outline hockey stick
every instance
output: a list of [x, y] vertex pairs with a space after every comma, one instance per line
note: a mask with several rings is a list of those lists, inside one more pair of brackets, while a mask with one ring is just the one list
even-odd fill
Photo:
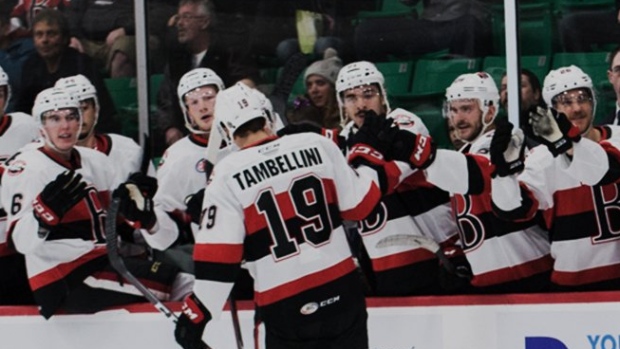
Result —
[[[154, 305], [157, 310], [176, 323], [178, 319], [176, 315], [165, 305], [128, 270], [121, 256], [120, 256], [117, 242], [118, 238], [116, 227], [116, 220], [120, 203], [120, 198], [114, 198], [108, 210], [105, 229], [107, 253], [111, 265], [122, 277], [136, 288], [148, 301]], [[211, 349], [207, 344], [203, 342], [203, 349]]]
[[392, 246], [409, 246], [422, 248], [431, 252], [436, 255], [447, 271], [452, 273], [456, 273], [456, 269], [452, 263], [443, 252], [441, 248], [437, 242], [429, 238], [423, 236], [406, 234], [394, 234], [380, 239], [376, 244], [376, 248], [384, 248]]

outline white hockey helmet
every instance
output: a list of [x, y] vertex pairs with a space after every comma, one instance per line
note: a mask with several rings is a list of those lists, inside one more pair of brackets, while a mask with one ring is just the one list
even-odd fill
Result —
[[32, 115], [42, 131], [46, 143], [55, 149], [57, 149], [55, 145], [50, 140], [43, 126], [43, 114], [50, 111], [65, 109], [75, 109], [79, 116], [79, 128], [76, 137], [76, 143], [81, 131], [82, 123], [82, 115], [78, 98], [61, 88], [51, 87], [40, 92], [35, 99], [32, 111]]
[[574, 65], [570, 65], [570, 66], [558, 68], [549, 72], [544, 80], [542, 95], [544, 100], [548, 106], [553, 106], [553, 99], [562, 93], [573, 89], [584, 88], [589, 90], [593, 99], [594, 107], [594, 111], [596, 108], [596, 98], [593, 86], [592, 79], [578, 67]]
[[261, 101], [255, 93], [251, 91], [253, 89], [242, 83], [238, 83], [233, 86], [220, 92], [216, 97], [215, 110], [215, 120], [218, 130], [229, 145], [233, 145], [233, 137], [235, 132], [238, 128], [251, 121], [258, 118], [264, 118], [268, 126], [271, 126], [271, 121], [265, 110]]
[[274, 110], [272, 102], [265, 96], [262, 92], [255, 88], [249, 88], [248, 91], [254, 95], [260, 100], [261, 104], [267, 115], [271, 124], [271, 128], [276, 131], [284, 127], [284, 125], [279, 114]]
[[3, 111], [6, 111], [7, 106], [9, 101], [11, 97], [11, 87], [9, 83], [9, 78], [7, 73], [0, 66], [0, 87], [5, 86], [6, 86], [6, 93], [4, 107]]
[[192, 70], [191, 70], [183, 75], [180, 80], [177, 89], [177, 93], [180, 106], [183, 112], [186, 127], [190, 132], [198, 134], [203, 134], [208, 133], [196, 128], [192, 125], [191, 117], [188, 114], [187, 107], [184, 100], [185, 95], [189, 92], [203, 86], [214, 85], [219, 92], [225, 89], [222, 79], [212, 70], [207, 68], [197, 68]]
[[97, 91], [95, 87], [87, 77], [81, 74], [63, 78], [62, 78], [57, 81], [54, 86], [55, 87], [63, 89], [77, 98], [78, 102], [82, 102], [93, 98], [96, 112], [95, 113], [95, 120], [91, 131], [94, 130], [94, 126], [97, 124], [100, 108], [97, 95]]
[[343, 123], [345, 120], [342, 110], [344, 106], [342, 98], [342, 93], [347, 90], [361, 86], [373, 84], [377, 84], [383, 97], [386, 108], [386, 115], [391, 111], [384, 85], [385, 81], [383, 74], [381, 73], [373, 63], [365, 61], [358, 61], [346, 65], [340, 70], [335, 84], [337, 101], [339, 105], [341, 120]]

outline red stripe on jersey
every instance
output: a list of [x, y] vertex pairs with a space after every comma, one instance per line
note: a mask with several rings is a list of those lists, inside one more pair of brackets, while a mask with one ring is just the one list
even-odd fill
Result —
[[301, 278], [278, 286], [266, 291], [255, 293], [255, 300], [258, 306], [265, 306], [293, 296], [307, 290], [326, 284], [339, 278], [349, 273], [355, 269], [355, 266], [351, 258], [348, 258], [331, 267], [312, 274], [307, 275]]
[[[244, 212], [246, 232], [250, 235], [267, 227], [267, 224], [264, 215], [258, 211], [256, 205], [252, 205], [245, 208]], [[283, 219], [286, 221], [297, 216], [290, 196], [288, 192], [277, 193], [276, 198], [277, 204]], [[325, 190], [325, 194], [328, 206], [337, 202], [337, 197], [333, 180], [322, 178], [321, 181]]]
[[540, 273], [547, 272], [552, 269], [553, 264], [553, 260], [550, 255], [546, 255], [537, 259], [518, 265], [507, 268], [498, 269], [490, 272], [475, 275], [471, 282], [471, 285], [481, 287], [495, 285], [507, 282], [523, 279]]
[[396, 268], [417, 263], [424, 261], [430, 260], [435, 258], [434, 254], [426, 250], [420, 249], [411, 250], [375, 259], [372, 260], [373, 270], [378, 271], [378, 272]]
[[365, 196], [357, 206], [351, 209], [345, 211], [341, 211], [341, 215], [342, 219], [347, 220], [358, 221], [363, 219], [367, 217], [372, 211], [379, 202], [382, 195], [377, 185], [373, 182]]
[[427, 181], [423, 171], [415, 171], [415, 172], [403, 180], [403, 182], [398, 186], [397, 191], [399, 192], [413, 190], [422, 187], [426, 187], [430, 188], [434, 186]]
[[29, 282], [32, 289], [34, 291], [47, 285], [57, 281], [65, 277], [74, 270], [82, 265], [107, 253], [105, 247], [101, 246], [102, 247], [96, 247], [88, 253], [71, 262], [60, 264], [53, 268], [33, 276], [29, 277]]
[[618, 161], [620, 161], [620, 150], [608, 142], [603, 140], [600, 144], [608, 155], [613, 157]]
[[11, 124], [12, 119], [10, 115], [6, 114], [3, 115], [0, 121], [0, 136], [4, 134], [7, 131]]
[[4, 243], [0, 243], [0, 257], [4, 257], [13, 255], [17, 253], [17, 251], [11, 246], [6, 242], [2, 242]]
[[[556, 202], [555, 209], [555, 216], [571, 216], [582, 213], [588, 212], [592, 212], [594, 209], [592, 197], [592, 187], [583, 185], [582, 186], [575, 188], [558, 191], [554, 194], [554, 201]], [[605, 190], [608, 186], [606, 186], [602, 188]]]
[[194, 249], [194, 260], [198, 262], [210, 262], [219, 263], [236, 264], [241, 262], [243, 255], [243, 244], [211, 244], [213, 243], [206, 244], [196, 243]]
[[590, 269], [571, 272], [553, 270], [551, 278], [552, 282], [559, 285], [574, 286], [599, 282], [609, 280], [620, 278], [620, 264], [615, 264], [611, 265]]

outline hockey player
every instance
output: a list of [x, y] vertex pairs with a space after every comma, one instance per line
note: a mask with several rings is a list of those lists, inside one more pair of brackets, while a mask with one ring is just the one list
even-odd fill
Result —
[[451, 193], [453, 211], [459, 230], [461, 244], [472, 269], [473, 274], [472, 285], [477, 293], [539, 292], [547, 289], [552, 262], [547, 232], [537, 224], [536, 211], [530, 219], [508, 223], [493, 215], [491, 199], [491, 176], [518, 170], [518, 161], [494, 167], [489, 165], [489, 149], [493, 137], [499, 99], [499, 94], [493, 79], [485, 72], [460, 75], [446, 90], [446, 98], [449, 104], [450, 115], [457, 129], [458, 136], [468, 144], [458, 152], [450, 150], [436, 150], [429, 137], [396, 130], [384, 130], [383, 135], [391, 140], [393, 151], [385, 151], [398, 160], [407, 161], [415, 168], [423, 169], [429, 182]]
[[224, 85], [220, 77], [209, 68], [197, 68], [183, 75], [177, 88], [178, 99], [185, 118], [185, 126], [191, 133], [175, 143], [165, 151], [157, 172], [158, 190], [154, 198], [154, 217], [152, 226], [143, 231], [143, 235], [150, 246], [158, 250], [166, 250], [176, 242], [181, 245], [174, 254], [177, 261], [186, 271], [193, 272], [193, 263], [191, 258], [194, 236], [197, 232], [202, 200], [193, 199], [191, 210], [187, 209], [186, 199], [205, 187], [207, 179], [207, 168], [205, 160], [208, 138], [213, 124], [215, 98], [218, 92], [224, 89]]
[[[554, 259], [552, 278], [553, 289], [559, 291], [620, 290], [620, 243], [617, 238], [617, 228], [620, 223], [620, 208], [617, 196], [620, 164], [620, 128], [613, 126], [594, 127], [593, 123], [596, 106], [596, 98], [591, 78], [577, 66], [567, 66], [550, 71], [544, 80], [543, 95], [546, 103], [554, 109], [538, 109], [529, 114], [533, 132], [532, 137], [541, 144], [531, 151], [525, 161], [525, 169], [517, 178], [515, 173], [493, 179], [493, 201], [497, 213], [504, 218], [513, 221], [528, 219], [536, 209], [542, 210], [551, 236], [551, 252]], [[505, 156], [496, 158], [505, 162], [514, 150], [511, 142], [506, 142], [495, 151]]]
[[356, 172], [349, 167], [338, 148], [330, 141], [318, 135], [292, 135], [279, 138], [275, 136], [259, 100], [246, 93], [239, 84], [217, 94], [215, 109], [216, 120], [228, 140], [235, 143], [241, 150], [230, 154], [217, 164], [205, 191], [204, 212], [195, 246], [196, 280], [193, 294], [186, 299], [175, 332], [176, 341], [185, 349], [197, 347], [207, 323], [213, 318], [218, 318], [243, 259], [254, 279], [255, 301], [259, 315], [265, 325], [267, 348], [315, 347], [336, 348], [368, 348], [364, 294], [342, 227], [342, 219], [358, 220], [366, 216], [376, 204], [381, 194], [376, 184], [376, 173], [364, 166]]
[[[144, 297], [137, 295], [134, 287], [119, 283], [118, 277], [108, 262], [105, 244], [104, 228], [106, 209], [110, 199], [110, 192], [120, 181], [114, 171], [109, 159], [102, 153], [88, 148], [76, 147], [82, 123], [79, 103], [75, 97], [61, 89], [51, 88], [39, 93], [34, 103], [33, 116], [40, 126], [44, 141], [41, 147], [22, 152], [13, 159], [4, 174], [0, 197], [3, 205], [10, 208], [8, 218], [8, 233], [20, 253], [24, 254], [31, 288], [42, 315], [48, 319], [60, 308], [70, 312], [96, 312], [106, 307], [144, 301]], [[192, 278], [178, 273], [176, 269], [162, 264], [139, 259], [125, 259], [128, 268], [155, 289], [162, 300], [172, 300], [176, 296], [183, 296], [183, 288], [191, 284]], [[137, 195], [126, 195], [127, 191], [136, 192], [128, 183], [119, 187], [117, 195], [122, 198], [123, 205], [134, 209], [125, 211], [127, 220], [138, 220], [142, 206], [137, 200]]]
[[[7, 212], [0, 203], [0, 305], [32, 304], [34, 301], [28, 285], [23, 255], [17, 253], [8, 239], [6, 232], [7, 228], [6, 224]], [[0, 108], [3, 112], [0, 122], [0, 164], [3, 164], [23, 146], [35, 140], [39, 135], [39, 128], [30, 115], [18, 112], [8, 114], [4, 113], [11, 96], [11, 91], [8, 76], [0, 66]], [[0, 174], [5, 169], [0, 165]]]

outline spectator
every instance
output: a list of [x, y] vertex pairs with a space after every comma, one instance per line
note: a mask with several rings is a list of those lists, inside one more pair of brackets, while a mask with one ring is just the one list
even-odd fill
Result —
[[567, 52], [587, 52], [592, 51], [595, 45], [614, 44], [620, 42], [620, 0], [615, 0], [615, 9], [608, 9], [594, 10], [588, 9], [570, 10], [563, 15], [558, 25], [558, 29], [562, 48]]
[[[526, 156], [524, 170], [520, 174], [493, 179], [493, 201], [494, 213], [511, 222], [529, 219], [536, 210], [542, 210], [550, 233], [552, 254], [554, 258], [551, 279], [553, 290], [575, 292], [620, 290], [620, 242], [617, 238], [617, 229], [620, 218], [616, 196], [619, 177], [618, 137], [615, 127], [593, 127], [596, 99], [591, 78], [576, 66], [566, 66], [551, 71], [544, 80], [543, 97], [546, 103], [555, 109], [540, 109], [529, 115], [533, 131], [531, 136], [542, 143]], [[502, 154], [513, 153], [511, 149], [499, 149]]]
[[288, 119], [291, 122], [310, 121], [322, 127], [333, 129], [341, 127], [341, 123], [335, 88], [335, 83], [338, 73], [342, 66], [342, 62], [338, 56], [336, 50], [330, 48], [325, 51], [323, 60], [317, 61], [311, 64], [305, 71], [304, 78], [306, 89], [306, 94], [297, 98], [294, 102], [294, 109]]
[[[404, 56], [418, 55], [445, 49], [449, 49], [451, 54], [469, 57], [477, 57], [486, 55], [491, 47], [490, 12], [476, 0], [430, 0], [424, 2], [424, 7], [419, 19], [411, 17], [395, 17], [371, 19], [365, 19], [357, 27], [355, 33], [355, 49], [359, 59], [373, 60], [378, 61], [387, 59], [389, 55]], [[400, 0], [414, 7], [420, 0]]]
[[[31, 113], [39, 125], [43, 138], [43, 143], [40, 147], [22, 152], [11, 163], [6, 172], [12, 174], [3, 178], [1, 197], [2, 203], [6, 208], [19, 197], [21, 205], [12, 205], [8, 218], [9, 233], [17, 250], [25, 256], [30, 285], [41, 314], [47, 319], [62, 309], [69, 312], [95, 312], [110, 307], [145, 301], [143, 295], [136, 295], [133, 285], [121, 282], [108, 261], [103, 223], [111, 192], [120, 182], [109, 159], [103, 153], [84, 147], [76, 147], [82, 122], [82, 117], [77, 99], [61, 89], [49, 88], [38, 94]], [[177, 272], [176, 268], [144, 259], [126, 258], [124, 263], [133, 274], [143, 279], [146, 284], [156, 288], [159, 299], [164, 301], [178, 299], [187, 293], [193, 282], [193, 276]], [[128, 191], [141, 193], [134, 183], [122, 183], [115, 192], [115, 196], [121, 198], [120, 210], [127, 221], [136, 222], [138, 209], [134, 200], [148, 200], [139, 194], [129, 197]]]
[[33, 34], [36, 51], [27, 58], [23, 65], [21, 79], [22, 87], [16, 93], [16, 110], [28, 113], [32, 110], [33, 101], [38, 93], [44, 89], [52, 87], [59, 78], [82, 74], [90, 80], [99, 92], [100, 112], [101, 117], [97, 125], [97, 130], [101, 132], [117, 132], [118, 128], [114, 122], [115, 110], [109, 93], [99, 73], [99, 69], [90, 57], [69, 47], [69, 30], [67, 21], [63, 14], [55, 10], [45, 9], [38, 13], [33, 22]]
[[180, 0], [177, 13], [173, 20], [176, 26], [179, 48], [171, 51], [164, 72], [164, 79], [161, 84], [157, 99], [158, 110], [155, 116], [154, 124], [159, 137], [163, 137], [162, 145], [169, 146], [184, 136], [183, 115], [176, 96], [176, 91], [179, 81], [184, 74], [192, 69], [199, 67], [205, 67], [213, 70], [219, 75], [227, 86], [241, 80], [253, 86], [258, 72], [253, 65], [248, 61], [248, 57], [242, 53], [229, 51], [225, 43], [218, 42], [212, 34], [212, 29], [216, 22], [216, 15], [213, 3], [209, 0]]
[[[11, 83], [12, 91], [19, 91], [21, 88], [21, 72], [23, 64], [27, 57], [35, 50], [32, 38], [29, 32], [24, 28], [16, 27], [11, 24], [10, 13], [10, 8], [13, 2], [0, 2], [0, 65], [4, 70], [8, 76]], [[5, 107], [8, 112], [15, 110], [15, 98], [9, 98]]]
[[620, 125], [620, 45], [616, 49], [614, 49], [610, 55], [610, 60], [609, 69], [607, 73], [608, 79], [612, 86], [615, 93], [616, 99], [614, 111], [604, 118], [603, 124], [607, 124]]

